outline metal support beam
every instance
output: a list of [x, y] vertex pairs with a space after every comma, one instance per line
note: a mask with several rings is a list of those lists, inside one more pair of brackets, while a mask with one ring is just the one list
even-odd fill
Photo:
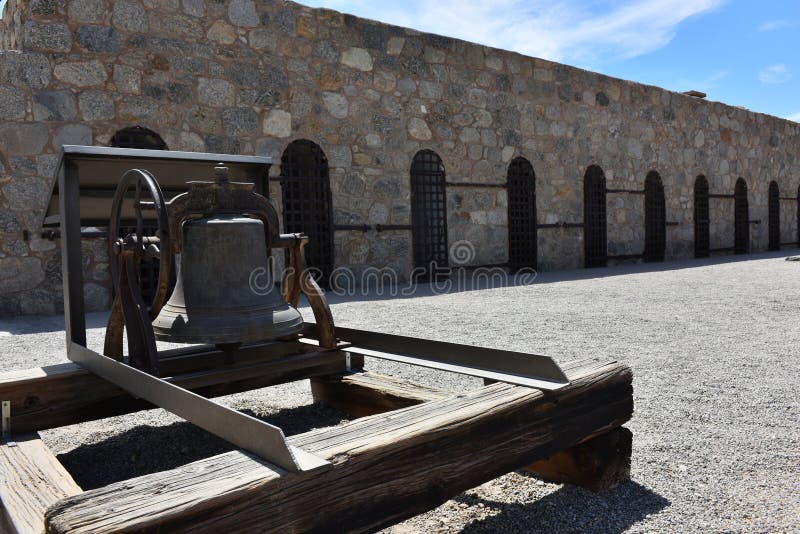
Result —
[[312, 471], [330, 466], [328, 462], [298, 448], [288, 445], [281, 429], [255, 418], [229, 408], [115, 360], [97, 353], [76, 343], [71, 343], [68, 348], [68, 358], [91, 372], [113, 383], [132, 394], [163, 408], [251, 453], [287, 471], [296, 472]]
[[[436, 341], [347, 328], [337, 327], [336, 332], [339, 337], [353, 346], [342, 349], [349, 353], [362, 355], [488, 379], [529, 387], [547, 390], [556, 390], [569, 385], [569, 380], [554, 360], [545, 356]], [[314, 323], [307, 323], [303, 334], [316, 340], [316, 329]]]

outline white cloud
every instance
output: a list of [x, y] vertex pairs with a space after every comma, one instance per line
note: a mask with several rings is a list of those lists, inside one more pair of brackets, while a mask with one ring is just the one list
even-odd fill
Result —
[[758, 28], [759, 31], [764, 32], [774, 31], [793, 27], [794, 25], [791, 21], [783, 19], [775, 20], [766, 21], [760, 24]]
[[657, 50], [670, 42], [680, 24], [688, 18], [707, 12], [721, 5], [724, 0], [628, 0], [624, 2], [588, 2], [577, 0], [442, 0], [436, 1], [410, 0], [402, 3], [361, 0], [309, 0], [312, 5], [323, 6], [423, 31], [446, 35], [556, 61], [563, 61], [589, 67], [610, 59], [633, 57]]
[[793, 114], [786, 117], [784, 117], [788, 120], [800, 123], [800, 112]]
[[791, 73], [784, 64], [775, 64], [767, 67], [758, 72], [758, 80], [766, 84], [780, 84], [788, 82], [792, 77]]

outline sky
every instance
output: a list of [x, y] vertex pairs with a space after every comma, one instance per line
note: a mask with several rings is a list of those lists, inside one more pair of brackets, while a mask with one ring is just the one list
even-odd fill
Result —
[[698, 90], [708, 94], [707, 98], [800, 122], [800, 48], [797, 37], [800, 32], [800, 0], [401, 0], [299, 0], [306, 5], [331, 8], [341, 12], [497, 47], [675, 91]]
[[350, 14], [497, 47], [675, 91], [697, 90], [709, 94], [707, 98], [800, 122], [800, 49], [796, 37], [800, 31], [800, 0], [359, 0], [299, 0], [304, 4], [316, 7], [326, 7]]

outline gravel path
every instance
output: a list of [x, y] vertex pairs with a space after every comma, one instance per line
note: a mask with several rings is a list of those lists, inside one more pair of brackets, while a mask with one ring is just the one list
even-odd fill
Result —
[[[798, 305], [800, 298], [800, 263], [784, 262], [785, 253], [752, 255], [745, 261], [694, 261], [541, 274], [532, 285], [434, 295], [425, 287], [414, 298], [386, 299], [376, 295], [356, 301], [332, 296], [334, 318], [341, 325], [550, 355], [562, 362], [584, 357], [616, 358], [633, 367], [636, 412], [628, 427], [634, 432], [632, 482], [598, 496], [571, 486], [547, 484], [514, 472], [463, 494], [434, 510], [386, 530], [394, 532], [657, 532], [695, 531], [800, 532], [800, 377]], [[162, 470], [225, 450], [226, 444], [162, 411], [156, 410], [45, 432], [43, 437], [85, 489], [142, 473]], [[224, 398], [224, 402], [275, 422], [291, 433], [338, 423], [345, 415], [312, 403], [306, 381]], [[0, 321], [0, 363], [3, 369], [17, 369], [63, 361], [63, 327], [59, 318], [18, 318]], [[480, 384], [477, 380], [368, 359], [368, 368], [462, 391]], [[101, 346], [103, 315], [91, 315], [90, 345]]]

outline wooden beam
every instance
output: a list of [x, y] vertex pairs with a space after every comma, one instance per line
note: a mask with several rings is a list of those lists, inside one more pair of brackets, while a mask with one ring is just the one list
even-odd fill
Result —
[[[25, 433], [154, 408], [151, 404], [132, 397], [117, 386], [90, 373], [76, 364], [70, 363], [19, 371], [14, 371], [0, 374], [0, 400], [11, 400], [12, 427], [15, 432]], [[250, 351], [238, 357], [236, 365], [223, 365], [224, 355], [220, 352], [190, 356], [180, 354], [162, 361], [162, 369], [166, 374], [185, 373], [170, 379], [176, 384], [207, 397], [215, 397], [303, 379], [311, 377], [343, 372], [345, 368], [344, 355], [337, 351], [319, 353], [319, 347], [286, 341], [265, 347], [262, 352]], [[205, 366], [217, 363], [218, 367], [204, 371], [191, 372], [200, 362]], [[258, 369], [250, 368], [243, 379], [243, 373], [236, 371], [241, 366], [252, 365], [259, 362]]]
[[335, 408], [346, 412], [357, 418], [391, 411], [423, 403], [429, 401], [450, 397], [454, 394], [446, 390], [421, 386], [406, 380], [370, 372], [363, 372], [312, 378], [311, 385], [314, 400], [324, 402]]
[[16, 442], [0, 444], [0, 531], [4, 533], [16, 533], [25, 534], [44, 531], [44, 514], [47, 508], [63, 498], [81, 493], [81, 489], [74, 481], [66, 470], [42, 442], [37, 434], [18, 437]]
[[631, 370], [624, 365], [614, 362], [594, 365], [568, 374], [572, 384], [553, 393], [498, 383], [471, 392], [294, 436], [289, 442], [332, 462], [332, 469], [316, 475], [286, 473], [240, 451], [226, 453], [165, 472], [146, 475], [61, 500], [46, 512], [46, 532], [90, 532], [192, 530], [207, 532], [225, 531], [374, 531], [437, 506], [449, 498], [503, 474], [570, 447], [584, 439], [617, 428], [630, 418], [633, 408]]
[[526, 466], [525, 470], [543, 480], [558, 483], [569, 483], [597, 492], [605, 491], [629, 480], [630, 476], [632, 445], [632, 432], [626, 428], [622, 427], [592, 438], [572, 447]]

